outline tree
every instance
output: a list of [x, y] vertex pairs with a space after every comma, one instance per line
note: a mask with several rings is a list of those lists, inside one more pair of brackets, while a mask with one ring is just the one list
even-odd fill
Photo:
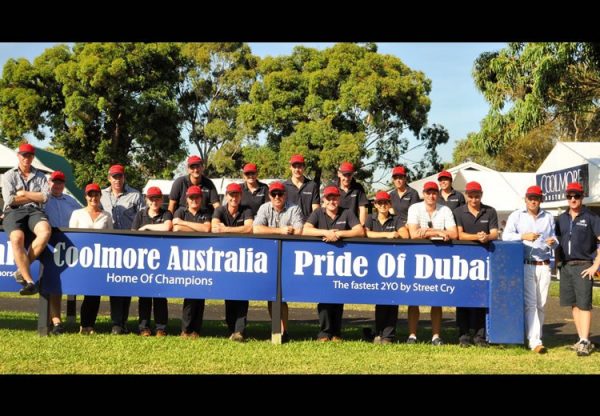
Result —
[[110, 164], [121, 163], [128, 166], [128, 182], [140, 188], [149, 177], [168, 177], [185, 154], [180, 133], [181, 116], [177, 101], [177, 92], [182, 79], [180, 70], [184, 62], [177, 45], [167, 43], [153, 44], [131, 43], [76, 43], [72, 50], [63, 45], [48, 49], [31, 64], [25, 60], [10, 60], [6, 63], [0, 85], [0, 139], [13, 146], [27, 134], [32, 134], [40, 140], [50, 139], [50, 144], [61, 151], [73, 165], [77, 183], [81, 186], [93, 181], [101, 183], [106, 182], [106, 173]]
[[[321, 51], [301, 46], [295, 48], [290, 56], [268, 57], [259, 62], [257, 82], [252, 86], [249, 103], [240, 104], [238, 119], [241, 135], [247, 140], [254, 140], [257, 147], [259, 137], [265, 140], [259, 144], [279, 154], [279, 176], [288, 176], [288, 158], [295, 153], [303, 153], [309, 172], [319, 181], [333, 178], [341, 161], [351, 161], [360, 168], [359, 177], [369, 177], [376, 168], [388, 168], [397, 164], [399, 157], [408, 147], [408, 140], [402, 137], [403, 132], [410, 130], [418, 137], [427, 120], [430, 103], [429, 96], [431, 83], [422, 72], [411, 70], [395, 56], [377, 54], [375, 44], [358, 45], [342, 43]], [[436, 134], [423, 136], [427, 140], [441, 138]]]
[[476, 85], [490, 104], [489, 112], [482, 122], [481, 130], [473, 139], [492, 154], [496, 154], [506, 146], [532, 130], [550, 123], [554, 125], [555, 139], [566, 141], [587, 141], [596, 140], [600, 132], [600, 109], [597, 102], [600, 97], [600, 44], [586, 43], [513, 43], [500, 51], [482, 53], [476, 61], [473, 74]]
[[184, 127], [189, 133], [189, 141], [197, 147], [199, 155], [205, 160], [207, 174], [217, 173], [227, 175], [238, 171], [242, 163], [242, 138], [237, 136], [237, 111], [240, 104], [247, 101], [251, 86], [255, 79], [258, 58], [252, 55], [249, 47], [242, 43], [192, 43], [182, 45], [182, 53], [188, 60], [184, 87], [180, 96], [180, 101], [185, 120]]

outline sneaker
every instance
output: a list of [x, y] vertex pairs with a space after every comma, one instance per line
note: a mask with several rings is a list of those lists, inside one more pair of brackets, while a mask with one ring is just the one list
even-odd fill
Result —
[[13, 274], [14, 278], [16, 282], [24, 287], [28, 284], [19, 270], [16, 270]]
[[382, 344], [383, 339], [382, 338], [381, 336], [378, 336], [374, 337], [374, 338], [372, 342], [375, 344]]
[[577, 342], [570, 346], [568, 348], [573, 351], [577, 351], [579, 343], [582, 341], [580, 340], [577, 341]]
[[233, 332], [229, 338], [229, 339], [236, 342], [244, 342], [245, 340], [245, 339], [241, 332]]
[[465, 334], [459, 337], [459, 346], [465, 348], [469, 347], [473, 345], [473, 342], [468, 334]]
[[412, 336], [409, 336], [406, 342], [408, 344], [416, 344], [417, 342], [417, 338]]
[[94, 328], [92, 327], [80, 327], [80, 329], [79, 333], [82, 335], [91, 335], [95, 334]]
[[111, 333], [113, 335], [121, 335], [128, 334], [129, 332], [126, 328], [116, 325], [115, 324], [112, 328]]
[[156, 332], [156, 337], [163, 337], [167, 336], [167, 334], [166, 330], [162, 329], [157, 329]]
[[382, 338], [381, 340], [381, 344], [384, 345], [392, 344], [393, 343], [393, 339], [387, 338]]
[[476, 334], [473, 338], [473, 342], [476, 346], [481, 347], [488, 347], [489, 345], [485, 337], [477, 335]]
[[52, 335], [60, 335], [64, 333], [64, 329], [61, 323], [57, 323], [59, 324], [54, 324], [52, 329], [51, 332]]
[[533, 348], [532, 352], [539, 354], [543, 354], [547, 353], [547, 349], [541, 344]]
[[37, 294], [39, 290], [37, 284], [36, 284], [32, 282], [28, 282], [19, 292], [21, 296], [27, 296]]
[[442, 339], [439, 337], [435, 337], [437, 338], [432, 339], [431, 344], [434, 346], [440, 346], [444, 344]]
[[144, 337], [150, 336], [152, 335], [152, 331], [148, 328], [142, 328], [141, 330], [140, 328], [139, 335], [142, 336], [146, 336]]
[[581, 340], [578, 344], [576, 352], [577, 356], [589, 356], [592, 351], [594, 348], [594, 344], [589, 341], [583, 340]]

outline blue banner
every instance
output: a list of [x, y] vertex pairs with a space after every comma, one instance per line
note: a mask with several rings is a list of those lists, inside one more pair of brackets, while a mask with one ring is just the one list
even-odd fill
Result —
[[239, 238], [219, 238], [211, 235], [192, 237], [177, 236], [173, 232], [164, 235], [122, 234], [54, 231], [50, 243], [41, 260], [44, 265], [43, 289], [49, 293], [107, 295], [245, 300], [275, 300], [278, 250], [276, 240]]
[[282, 292], [284, 301], [369, 304], [399, 304], [445, 306], [487, 307], [489, 303], [490, 248], [482, 245], [457, 245], [445, 243], [416, 244], [408, 242], [381, 244], [352, 242], [348, 243], [331, 244], [315, 241], [282, 241]]

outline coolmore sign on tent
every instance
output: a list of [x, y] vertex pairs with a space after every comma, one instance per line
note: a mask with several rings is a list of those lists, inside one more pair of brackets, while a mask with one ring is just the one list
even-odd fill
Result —
[[565, 191], [568, 184], [574, 182], [580, 183], [583, 187], [585, 196], [589, 194], [589, 177], [588, 164], [584, 164], [546, 173], [536, 175], [536, 182], [542, 189], [545, 202], [560, 201], [566, 199]]

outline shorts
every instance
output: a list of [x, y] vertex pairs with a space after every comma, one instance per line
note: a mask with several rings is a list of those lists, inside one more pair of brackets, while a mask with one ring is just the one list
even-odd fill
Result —
[[561, 268], [560, 275], [560, 306], [576, 306], [581, 310], [588, 311], [592, 309], [592, 302], [593, 280], [581, 277], [581, 272], [591, 266], [592, 262], [590, 260], [589, 264], [566, 264]]
[[8, 238], [11, 232], [18, 229], [23, 231], [26, 235], [29, 231], [32, 235], [35, 227], [39, 222], [44, 221], [48, 222], [47, 216], [43, 211], [36, 207], [32, 206], [27, 206], [9, 210], [5, 212], [3, 224], [4, 229]]

